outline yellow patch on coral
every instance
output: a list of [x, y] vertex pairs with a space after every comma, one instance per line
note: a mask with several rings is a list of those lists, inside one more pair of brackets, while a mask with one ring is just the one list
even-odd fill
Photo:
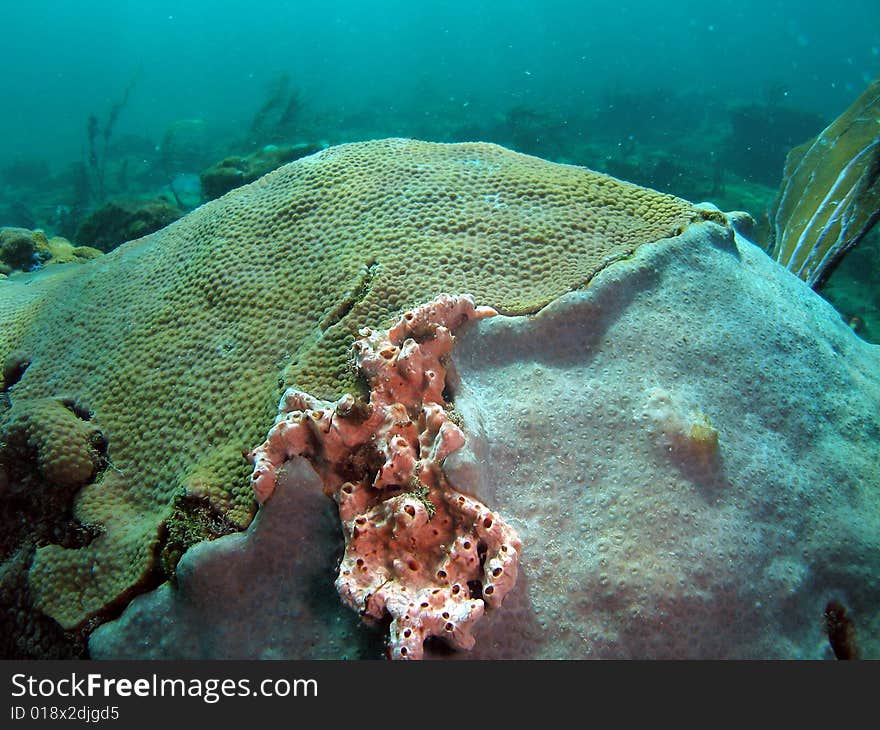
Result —
[[696, 413], [690, 429], [689, 438], [692, 442], [697, 442], [704, 445], [705, 449], [714, 451], [718, 445], [718, 431], [714, 428], [706, 415], [702, 413]]
[[34, 235], [37, 251], [47, 255], [44, 265], [49, 265], [65, 263], [80, 263], [103, 255], [102, 251], [89, 246], [76, 246], [66, 239], [59, 236], [48, 238], [40, 231], [36, 231]]

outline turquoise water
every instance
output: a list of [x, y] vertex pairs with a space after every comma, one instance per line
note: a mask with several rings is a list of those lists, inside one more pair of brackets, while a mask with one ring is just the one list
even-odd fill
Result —
[[[28, 3], [2, 3], [0, 24], [4, 29], [3, 70], [0, 79], [4, 111], [0, 116], [0, 169], [12, 159], [46, 158], [54, 167], [82, 156], [88, 115], [103, 116], [134, 79], [130, 100], [115, 129], [116, 138], [134, 134], [158, 145], [169, 125], [180, 119], [202, 118], [215, 138], [233, 137], [246, 129], [267, 91], [284, 73], [301, 93], [320, 137], [408, 135], [444, 139], [466, 136], [513, 107], [524, 105], [585, 133], [611, 91], [638, 94], [698, 94], [715, 103], [758, 101], [780, 94], [792, 106], [829, 118], [839, 113], [880, 70], [880, 7], [875, 0], [851, 0], [844, 4], [813, 1], [633, 2], [579, 2], [575, 0], [516, 0], [504, 3], [385, 0], [378, 2], [242, 2], [232, 1], [150, 2], [34, 0]], [[652, 119], [651, 124], [668, 135], [686, 134], [694, 108], [676, 118]]]
[[[464, 281], [457, 257], [474, 255], [489, 277], [514, 272], [504, 291], [528, 290], [555, 254], [529, 252], [567, 241], [563, 254], [587, 252], [609, 229], [627, 228], [633, 208], [615, 207], [626, 194], [574, 197], [601, 212], [594, 225], [576, 213], [570, 239], [547, 233], [556, 197], [529, 188], [523, 197], [518, 177], [499, 193], [473, 195], [476, 221], [446, 220], [445, 209], [428, 219], [430, 200], [457, 200], [459, 172], [447, 174], [440, 189], [375, 203], [387, 192], [387, 179], [415, 184], [426, 168], [442, 171], [447, 148], [403, 142], [365, 146], [397, 165], [360, 188], [361, 163], [332, 167], [344, 150], [313, 158], [335, 176], [256, 187], [195, 211], [201, 204], [276, 167], [329, 145], [401, 135], [444, 142], [482, 140], [557, 162], [577, 164], [695, 201], [752, 213], [756, 243], [767, 247], [766, 211], [777, 195], [786, 154], [842, 113], [880, 73], [880, 2], [140, 2], [35, 0], [0, 5], [0, 657], [126, 657], [129, 642], [162, 657], [198, 655], [201, 630], [220, 639], [203, 656], [381, 656], [380, 633], [362, 633], [360, 619], [337, 599], [333, 583], [341, 546], [335, 509], [315, 484], [285, 505], [274, 498], [255, 559], [229, 561], [221, 543], [199, 568], [218, 573], [201, 604], [186, 584], [194, 572], [174, 572], [183, 550], [245, 526], [234, 499], [251, 499], [245, 453], [263, 441], [282, 387], [310, 370], [310, 356], [342, 347], [335, 338], [350, 320], [416, 284], [423, 264]], [[734, 257], [729, 239], [703, 225], [703, 238], [674, 237], [668, 248], [644, 246], [644, 258], [619, 278], [613, 265], [569, 312], [549, 306], [530, 338], [534, 356], [475, 339], [474, 352], [493, 352], [485, 383], [513, 382], [510, 395], [486, 392], [456, 416], [486, 412], [498, 417], [502, 432], [486, 442], [486, 463], [498, 478], [481, 477], [524, 526], [534, 517], [525, 583], [537, 587], [538, 624], [521, 592], [520, 621], [508, 634], [525, 646], [520, 650], [484, 642], [485, 656], [651, 656], [644, 635], [682, 635], [668, 656], [829, 657], [851, 611], [872, 657], [877, 656], [877, 352], [850, 334], [880, 342], [879, 230], [857, 248], [823, 291], [836, 311], [743, 239]], [[39, 587], [104, 535], [136, 556], [145, 572], [132, 577], [111, 549], [38, 604]], [[104, 525], [73, 496], [102, 502], [106, 486], [147, 526], [132, 539], [122, 518]], [[455, 148], [474, 180], [496, 183], [490, 157], [523, 161], [491, 147]], [[338, 471], [373, 479], [373, 447], [350, 453]], [[253, 572], [289, 549], [291, 528], [304, 539], [278, 577]], [[759, 643], [697, 645], [688, 632], [709, 639], [764, 631]], [[435, 514], [428, 488], [416, 472], [391, 486], [410, 490]], [[182, 575], [112, 625], [131, 597]], [[266, 634], [231, 628], [244, 642], [230, 645], [224, 627], [243, 618]], [[571, 181], [594, 177], [575, 168], [533, 163]], [[355, 181], [337, 197], [322, 198], [329, 179]], [[671, 619], [662, 604], [680, 585], [680, 613]], [[582, 622], [556, 621], [568, 597]], [[183, 217], [177, 228], [111, 251]], [[587, 279], [561, 278], [563, 291], [586, 286]], [[230, 391], [215, 404], [214, 373]], [[653, 533], [669, 522], [683, 539]], [[183, 640], [149, 612], [185, 630]], [[255, 617], [246, 601], [258, 599], [264, 620]], [[211, 621], [189, 604], [218, 610]], [[61, 458], [47, 444], [70, 445]]]

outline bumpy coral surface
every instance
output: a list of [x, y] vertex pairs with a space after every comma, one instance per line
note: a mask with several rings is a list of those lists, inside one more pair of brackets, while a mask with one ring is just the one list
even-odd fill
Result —
[[12, 408], [5, 419], [0, 419], [0, 441], [3, 445], [0, 453], [10, 453], [15, 450], [29, 452], [43, 478], [50, 483], [62, 487], [77, 487], [89, 482], [101, 463], [99, 451], [101, 444], [101, 436], [94, 424], [89, 423], [88, 414], [78, 413], [76, 403], [47, 398], [25, 403], [21, 406]]
[[[457, 332], [447, 392], [467, 442], [443, 461], [445, 478], [501, 512], [523, 540], [516, 583], [499, 611], [488, 611], [476, 626], [474, 650], [442, 655], [454, 658], [833, 658], [828, 623], [847, 616], [863, 658], [880, 658], [880, 347], [859, 340], [829, 304], [759, 249], [719, 226], [702, 224], [671, 240], [640, 247], [636, 255], [601, 272], [586, 291], [568, 293], [532, 316], [485, 318]], [[378, 657], [369, 630], [353, 636], [353, 613], [341, 606], [328, 581], [340, 540], [333, 527], [332, 505], [305, 459], [284, 466], [281, 483], [246, 534], [230, 535], [188, 551], [178, 583], [137, 599], [118, 619], [97, 629], [89, 645], [93, 658]]]
[[201, 208], [166, 228], [74, 270], [48, 271], [29, 283], [0, 281], [0, 358], [21, 350], [33, 363], [8, 393], [14, 403], [43, 397], [71, 397], [87, 403], [108, 443], [109, 469], [76, 495], [75, 517], [101, 528], [95, 539], [82, 548], [40, 547], [28, 575], [42, 610], [66, 626], [77, 626], [136, 591], [153, 570], [176, 495], [195, 491], [233, 523], [244, 527], [255, 512], [244, 453], [264, 437], [282, 388], [289, 385], [324, 399], [335, 399], [355, 386], [347, 360], [358, 326], [386, 327], [403, 311], [445, 291], [468, 291], [479, 301], [507, 313], [529, 313], [571, 289], [586, 286], [596, 272], [647, 242], [675, 234], [706, 215], [686, 202], [579, 168], [554, 164], [484, 144], [443, 145], [401, 140], [387, 140], [332, 148], [290, 164]]
[[446, 379], [445, 359], [453, 348], [453, 331], [467, 321], [497, 314], [488, 307], [475, 308], [473, 298], [444, 295], [407, 313], [388, 331], [363, 330], [355, 345], [358, 365], [369, 380], [370, 403], [357, 403], [349, 393], [334, 404], [320, 401], [297, 390], [289, 390], [281, 400], [279, 416], [266, 441], [250, 455], [255, 464], [251, 483], [263, 503], [275, 490], [278, 470], [291, 458], [307, 457], [323, 477], [325, 491], [337, 501], [347, 543], [336, 583], [344, 602], [363, 616], [378, 620], [391, 615], [389, 650], [391, 658], [421, 659], [426, 638], [443, 636], [453, 647], [473, 648], [472, 625], [483, 615], [484, 605], [498, 606], [515, 583], [521, 542], [513, 529], [481, 502], [449, 486], [442, 473], [442, 461], [465, 442], [464, 434], [448, 417], [443, 396]]
[[880, 566], [880, 349], [856, 338], [832, 307], [753, 245], [710, 223], [673, 240], [640, 248], [634, 257], [597, 275], [587, 291], [567, 294], [532, 317], [496, 317], [478, 323], [459, 337], [452, 359], [460, 381], [454, 400], [469, 441], [445, 462], [446, 475], [455, 485], [460, 475], [512, 521], [524, 542], [519, 581], [500, 614], [485, 616], [474, 652], [481, 658], [819, 658], [832, 656], [822, 617], [829, 600], [845, 604], [867, 656], [880, 656], [877, 574]]

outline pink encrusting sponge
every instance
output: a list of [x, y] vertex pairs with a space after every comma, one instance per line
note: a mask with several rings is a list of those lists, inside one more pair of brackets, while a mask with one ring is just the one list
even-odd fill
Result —
[[467, 321], [495, 315], [493, 308], [475, 306], [472, 297], [443, 295], [405, 314], [387, 331], [362, 330], [355, 344], [356, 362], [371, 388], [368, 404], [348, 394], [332, 404], [290, 388], [281, 399], [278, 416], [265, 442], [251, 452], [253, 488], [261, 504], [270, 498], [277, 485], [279, 470], [290, 458], [305, 456], [323, 479], [325, 492], [337, 501], [346, 544], [335, 585], [345, 603], [368, 620], [380, 620], [390, 615], [389, 653], [392, 658], [419, 659], [427, 637], [441, 637], [454, 647], [468, 649], [474, 645], [473, 626], [487, 607], [498, 607], [515, 583], [521, 542], [513, 528], [480, 501], [453, 488], [443, 475], [442, 460], [465, 443], [465, 435], [449, 416], [443, 394], [446, 381], [445, 360], [454, 345], [453, 331]]

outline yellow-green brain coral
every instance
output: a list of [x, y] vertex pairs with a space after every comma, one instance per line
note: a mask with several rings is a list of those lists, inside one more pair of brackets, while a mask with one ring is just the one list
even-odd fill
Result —
[[254, 510], [244, 452], [261, 442], [272, 422], [282, 385], [294, 385], [319, 397], [336, 396], [353, 386], [347, 351], [359, 326], [387, 326], [395, 315], [444, 291], [473, 293], [476, 301], [510, 314], [533, 311], [571, 289], [585, 286], [598, 270], [647, 242], [674, 235], [706, 214], [684, 201], [576, 167], [554, 164], [486, 144], [445, 145], [403, 140], [389, 140], [338, 146], [290, 164], [199, 209], [165, 229], [128, 244], [87, 265], [25, 285], [12, 280], [0, 283], [0, 360], [16, 350], [32, 362], [9, 393], [13, 404], [44, 398], [74, 398], [87, 405], [108, 444], [108, 469], [76, 494], [75, 517], [99, 528], [90, 544], [73, 550], [50, 544], [38, 548], [27, 581], [36, 606], [66, 627], [74, 627], [131, 595], [153, 570], [175, 496], [186, 490], [207, 500], [233, 524], [246, 525]]

